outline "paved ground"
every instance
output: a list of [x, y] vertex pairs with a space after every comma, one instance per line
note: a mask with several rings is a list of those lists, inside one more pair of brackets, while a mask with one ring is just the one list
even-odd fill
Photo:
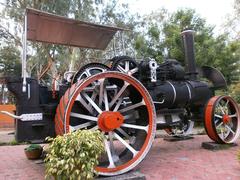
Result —
[[[165, 141], [161, 138], [156, 139], [152, 148], [148, 155], [138, 168], [140, 172], [144, 173], [149, 180], [189, 180], [193, 179], [216, 180], [240, 180], [240, 164], [237, 159], [237, 151], [240, 150], [239, 146], [233, 147], [229, 149], [215, 152], [207, 150], [201, 148], [201, 143], [205, 141], [209, 141], [208, 137], [205, 134], [200, 136], [195, 136], [195, 138], [190, 140], [178, 142], [169, 142]], [[41, 164], [36, 164], [34, 161], [26, 160], [23, 150], [26, 145], [19, 145], [17, 146], [0, 146], [0, 180], [16, 179], [27, 180], [33, 180], [44, 179], [44, 166]], [[238, 144], [240, 144], [239, 140]]]
[[[207, 150], [201, 148], [201, 143], [205, 141], [209, 141], [209, 138], [205, 135], [200, 136], [195, 136], [195, 138], [191, 140], [184, 141], [178, 142], [167, 142], [161, 139], [156, 139], [152, 148], [150, 152], [144, 161], [140, 166], [140, 171], [146, 175], [147, 179], [156, 180], [164, 179], [175, 180], [189, 180], [193, 179], [214, 180], [240, 180], [240, 163], [237, 159], [237, 153], [240, 149], [239, 146], [233, 147], [229, 149], [225, 150], [220, 150], [215, 152]], [[240, 141], [237, 142], [240, 144]]]
[[15, 137], [14, 139], [14, 129], [0, 129], [0, 143], [9, 143], [13, 141], [14, 141]]
[[39, 180], [44, 179], [44, 168], [43, 164], [37, 164], [33, 161], [27, 160], [24, 153], [24, 147], [26, 147], [26, 145], [19, 145], [15, 146], [0, 146], [0, 180]]

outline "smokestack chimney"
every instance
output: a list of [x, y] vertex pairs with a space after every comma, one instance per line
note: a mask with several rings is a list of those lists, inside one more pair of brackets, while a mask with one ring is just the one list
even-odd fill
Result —
[[184, 46], [185, 56], [185, 69], [188, 75], [190, 80], [196, 80], [197, 78], [196, 64], [195, 60], [194, 43], [194, 31], [192, 30], [185, 30], [181, 32], [182, 37]]

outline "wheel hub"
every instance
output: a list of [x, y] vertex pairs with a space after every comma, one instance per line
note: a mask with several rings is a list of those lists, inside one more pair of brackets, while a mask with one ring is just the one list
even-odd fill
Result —
[[102, 112], [98, 118], [98, 125], [101, 130], [105, 132], [113, 131], [115, 129], [119, 128], [123, 122], [124, 120], [124, 118], [120, 112], [105, 111], [103, 112]]
[[224, 124], [230, 123], [229, 122], [231, 118], [230, 119], [229, 115], [225, 115], [227, 114], [223, 115], [223, 119], [222, 117], [223, 121]]

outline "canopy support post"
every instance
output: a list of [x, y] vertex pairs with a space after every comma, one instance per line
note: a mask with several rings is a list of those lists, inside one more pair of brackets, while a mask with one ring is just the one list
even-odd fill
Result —
[[22, 39], [23, 38], [22, 40], [23, 44], [22, 61], [22, 72], [23, 84], [22, 91], [25, 92], [26, 92], [26, 87], [27, 81], [26, 83], [27, 73], [26, 65], [27, 55], [27, 13], [25, 13], [24, 22], [23, 35]]

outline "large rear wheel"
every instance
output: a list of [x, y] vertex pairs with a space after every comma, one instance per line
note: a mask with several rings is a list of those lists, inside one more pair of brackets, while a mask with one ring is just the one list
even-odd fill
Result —
[[100, 175], [116, 175], [124, 173], [136, 167], [144, 158], [150, 149], [155, 136], [156, 126], [155, 122], [156, 118], [155, 109], [150, 95], [140, 82], [132, 77], [122, 73], [116, 72], [105, 72], [93, 76], [74, 84], [65, 94], [61, 99], [56, 113], [55, 122], [56, 134], [60, 135], [80, 129], [99, 129], [106, 137], [104, 142], [105, 146], [105, 152], [99, 160], [99, 164], [96, 169]]

